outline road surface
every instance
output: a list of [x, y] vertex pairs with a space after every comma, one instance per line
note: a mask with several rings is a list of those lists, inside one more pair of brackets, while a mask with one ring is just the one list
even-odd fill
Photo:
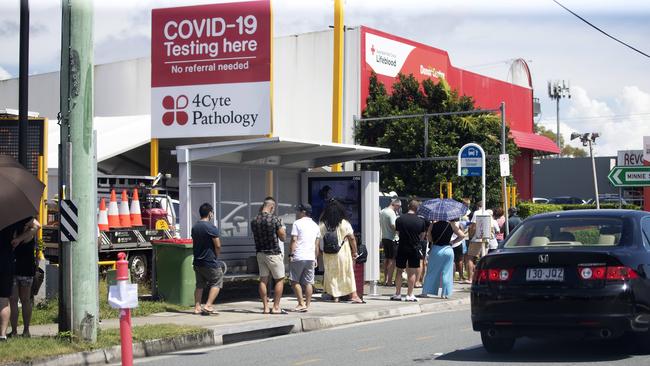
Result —
[[420, 315], [354, 325], [321, 331], [302, 333], [231, 345], [186, 351], [158, 357], [138, 360], [136, 364], [151, 365], [241, 365], [272, 366], [277, 365], [290, 366], [351, 365], [355, 366], [398, 365], [545, 365], [650, 365], [650, 355], [629, 355], [630, 350], [622, 341], [616, 342], [567, 340], [550, 341], [519, 339], [512, 353], [504, 355], [490, 355], [482, 348], [479, 334], [471, 330], [469, 310], [450, 312]]

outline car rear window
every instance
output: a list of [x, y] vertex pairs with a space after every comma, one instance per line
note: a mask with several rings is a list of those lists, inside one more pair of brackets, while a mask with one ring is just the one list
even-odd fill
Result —
[[536, 247], [545, 246], [615, 246], [619, 245], [624, 228], [623, 220], [616, 218], [596, 217], [560, 218], [542, 219], [526, 221], [510, 236], [504, 245], [504, 248]]

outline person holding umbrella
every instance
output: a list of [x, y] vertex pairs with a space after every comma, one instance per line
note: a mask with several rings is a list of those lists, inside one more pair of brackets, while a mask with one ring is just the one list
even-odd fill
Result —
[[11, 208], [4, 211], [0, 218], [0, 342], [6, 341], [7, 331], [11, 313], [9, 305], [9, 299], [12, 293], [14, 270], [14, 249], [20, 242], [16, 239], [21, 237], [26, 219], [35, 216], [40, 207], [44, 186], [37, 178], [9, 156], [0, 155], [0, 207]]
[[[422, 204], [418, 210], [418, 214], [433, 222], [429, 227], [427, 233], [427, 238], [431, 244], [431, 248], [428, 259], [427, 272], [424, 281], [421, 297], [427, 297], [430, 295], [438, 295], [439, 291], [442, 298], [448, 298], [453, 293], [453, 271], [454, 253], [451, 246], [465, 239], [465, 235], [456, 222], [466, 213], [467, 209], [464, 204], [452, 199], [433, 199]], [[451, 238], [454, 233], [456, 237], [452, 242]], [[442, 283], [442, 291], [439, 290]]]

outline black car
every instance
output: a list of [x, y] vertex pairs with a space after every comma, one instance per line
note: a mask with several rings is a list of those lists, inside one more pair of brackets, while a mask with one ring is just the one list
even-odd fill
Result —
[[488, 352], [506, 352], [512, 349], [517, 336], [553, 336], [563, 333], [606, 339], [619, 337], [628, 332], [649, 343], [650, 309], [650, 212], [623, 210], [576, 210], [536, 215], [526, 220], [511, 233], [499, 250], [482, 258], [476, 266], [471, 292], [471, 311], [473, 330], [480, 331], [483, 345]]

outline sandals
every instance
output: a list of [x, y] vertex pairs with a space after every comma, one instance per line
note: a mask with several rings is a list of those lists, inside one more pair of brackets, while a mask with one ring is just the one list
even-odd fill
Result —
[[279, 312], [278, 312], [271, 310], [269, 314], [274, 315], [286, 315], [289, 313], [286, 310], [282, 309], [281, 308]]
[[302, 313], [306, 313], [308, 310], [308, 308], [306, 307], [297, 307], [292, 311]]

